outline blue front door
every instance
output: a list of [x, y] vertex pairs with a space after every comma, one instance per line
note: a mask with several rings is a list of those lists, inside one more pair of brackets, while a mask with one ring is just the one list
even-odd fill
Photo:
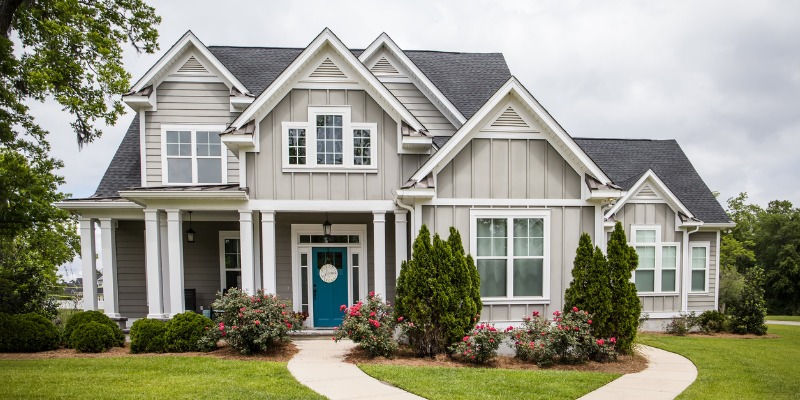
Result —
[[347, 304], [348, 281], [347, 274], [347, 248], [312, 248], [312, 256], [313, 266], [311, 272], [313, 276], [312, 280], [313, 284], [312, 291], [313, 295], [314, 327], [332, 327], [341, 325], [343, 314], [339, 306]]

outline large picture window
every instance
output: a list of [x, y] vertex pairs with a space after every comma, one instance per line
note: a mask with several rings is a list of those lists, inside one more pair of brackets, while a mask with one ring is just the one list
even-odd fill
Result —
[[162, 183], [166, 185], [205, 184], [218, 184], [227, 183], [226, 162], [225, 157], [227, 153], [222, 145], [219, 134], [223, 127], [211, 126], [164, 126], [162, 128], [162, 162], [163, 174]]
[[513, 212], [506, 210], [474, 210], [472, 217], [472, 247], [481, 281], [480, 295], [488, 300], [539, 299], [547, 299], [549, 295], [549, 267], [548, 252], [549, 212], [536, 210]]
[[677, 293], [679, 249], [679, 244], [671, 242], [661, 242], [661, 226], [632, 226], [632, 245], [636, 250], [639, 260], [638, 266], [634, 273], [633, 279], [639, 293]]
[[315, 169], [333, 171], [352, 169], [376, 171], [377, 141], [377, 123], [355, 123], [351, 121], [350, 107], [308, 107], [309, 122], [283, 122], [283, 167], [285, 171]]

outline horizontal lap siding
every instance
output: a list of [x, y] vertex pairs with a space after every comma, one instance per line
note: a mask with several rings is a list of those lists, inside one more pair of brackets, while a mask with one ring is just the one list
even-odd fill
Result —
[[698, 232], [689, 235], [690, 242], [710, 242], [709, 259], [708, 284], [708, 294], [688, 294], [688, 307], [689, 311], [698, 311], [713, 310], [715, 305], [715, 297], [717, 281], [716, 276], [718, 262], [717, 251], [717, 232]]
[[148, 312], [145, 270], [145, 229], [144, 222], [136, 221], [118, 221], [119, 225], [115, 232], [116, 246], [119, 313], [125, 317], [132, 318], [141, 318], [146, 316]]
[[[248, 184], [255, 199], [300, 200], [384, 200], [393, 199], [393, 191], [400, 187], [411, 174], [419, 168], [423, 159], [418, 155], [397, 155], [397, 124], [366, 92], [359, 90], [306, 90], [294, 89], [259, 123], [261, 152], [255, 155], [252, 164], [252, 175], [248, 177]], [[352, 122], [368, 122], [377, 124], [378, 154], [377, 173], [357, 172], [283, 172], [283, 154], [282, 121], [304, 122], [308, 121], [308, 106], [351, 106]]]
[[455, 127], [450, 122], [413, 83], [396, 83], [388, 82], [384, 84], [395, 97], [404, 105], [409, 108], [409, 110], [429, 132], [432, 136], [452, 136], [455, 131]]
[[580, 176], [546, 140], [511, 139], [472, 139], [437, 176], [437, 194], [439, 198], [556, 199], [579, 199], [581, 195]]
[[[222, 83], [164, 82], [156, 89], [157, 101], [157, 111], [147, 111], [145, 120], [146, 134], [146, 163], [147, 185], [152, 186], [162, 186], [162, 161], [161, 157], [162, 137], [161, 124], [178, 125], [200, 125], [204, 124], [227, 125], [239, 114], [230, 112], [230, 100], [228, 87]], [[239, 183], [239, 165], [237, 157], [224, 146], [227, 156], [228, 183]]]
[[[215, 299], [217, 294], [221, 289], [221, 274], [222, 266], [220, 256], [220, 231], [239, 231], [240, 227], [238, 222], [193, 222], [192, 229], [196, 231], [194, 243], [187, 243], [185, 234], [183, 235], [184, 265], [184, 289], [196, 289], [196, 311], [199, 312], [200, 307], [209, 308]], [[183, 222], [185, 229], [188, 223]]]

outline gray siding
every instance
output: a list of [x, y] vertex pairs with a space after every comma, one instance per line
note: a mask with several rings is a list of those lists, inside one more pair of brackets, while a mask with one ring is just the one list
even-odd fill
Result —
[[546, 140], [512, 139], [472, 139], [437, 176], [437, 195], [441, 198], [482, 198], [579, 199], [581, 195], [581, 183], [580, 176]]
[[124, 317], [133, 318], [141, 318], [146, 316], [148, 312], [146, 293], [145, 260], [145, 225], [143, 221], [120, 221], [115, 233], [116, 245], [118, 292], [119, 300], [119, 311]]
[[718, 262], [717, 236], [717, 232], [698, 232], [689, 235], [689, 242], [710, 242], [708, 281], [708, 294], [694, 294], [689, 291], [688, 298], [688, 311], [702, 311], [715, 309], [715, 297], [717, 281], [716, 280], [716, 274]]
[[[239, 231], [239, 223], [235, 221], [227, 221], [223, 222], [193, 222], [192, 228], [197, 232], [194, 243], [187, 243], [185, 234], [183, 246], [184, 250], [184, 289], [196, 289], [197, 305], [195, 312], [199, 312], [201, 306], [209, 308], [215, 299], [217, 294], [221, 289], [221, 275], [220, 244], [219, 231]], [[188, 230], [186, 221], [183, 228]]]
[[[420, 155], [399, 155], [397, 147], [397, 124], [366, 92], [358, 90], [308, 90], [294, 89], [259, 123], [261, 152], [248, 161], [249, 170], [248, 184], [254, 199], [307, 200], [382, 200], [393, 199], [392, 191], [400, 187], [411, 174], [420, 167], [422, 159]], [[353, 122], [377, 123], [378, 173], [344, 171], [331, 173], [309, 172], [282, 172], [282, 121], [304, 122], [308, 120], [308, 105], [350, 105]]]
[[[146, 170], [148, 186], [162, 186], [161, 124], [185, 124], [189, 125], [206, 124], [228, 125], [239, 114], [230, 112], [229, 89], [224, 83], [163, 82], [157, 87], [157, 111], [148, 111], [145, 116], [146, 136]], [[227, 153], [228, 183], [239, 183], [238, 160], [235, 155], [225, 148]]]
[[[499, 321], [518, 320], [534, 311], [540, 311], [546, 315], [555, 310], [560, 310], [563, 306], [563, 294], [572, 279], [571, 270], [580, 234], [585, 232], [594, 238], [595, 226], [595, 207], [548, 207], [551, 213], [550, 228], [550, 301], [549, 305], [517, 304], [485, 305], [482, 314], [482, 320]], [[422, 222], [428, 226], [434, 234], [437, 233], [444, 238], [449, 236], [449, 226], [455, 226], [461, 233], [466, 252], [470, 252], [470, 239], [473, 234], [470, 230], [470, 206], [422, 206]], [[520, 208], [508, 208], [511, 212]], [[497, 209], [502, 207], [492, 207]]]
[[431, 102], [413, 83], [397, 83], [387, 82], [383, 84], [425, 127], [433, 136], [452, 136], [456, 129], [450, 122]]

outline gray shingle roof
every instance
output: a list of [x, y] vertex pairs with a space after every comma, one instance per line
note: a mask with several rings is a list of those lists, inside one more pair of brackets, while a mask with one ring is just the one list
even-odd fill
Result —
[[251, 93], [257, 96], [261, 94], [291, 63], [304, 49], [294, 48], [243, 47], [218, 46], [209, 46], [208, 48], [211, 52], [236, 78], [240, 80]]
[[652, 169], [655, 173], [682, 203], [699, 219], [707, 223], [726, 223], [731, 221], [722, 207], [697, 172], [688, 158], [675, 140], [643, 140], [574, 138], [576, 142], [613, 182], [627, 190], [649, 169]]
[[136, 115], [130, 125], [118, 149], [104, 175], [95, 193], [91, 198], [107, 198], [120, 197], [118, 191], [131, 187], [141, 186], [141, 172], [140, 153], [139, 149], [140, 143], [139, 115]]

